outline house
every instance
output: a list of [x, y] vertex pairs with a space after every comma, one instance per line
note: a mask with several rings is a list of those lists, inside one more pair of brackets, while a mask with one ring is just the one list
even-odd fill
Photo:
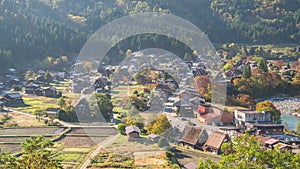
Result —
[[180, 144], [184, 146], [186, 145], [196, 149], [199, 149], [204, 145], [208, 138], [208, 134], [206, 130], [203, 128], [191, 126], [186, 126], [183, 131], [182, 135], [179, 140], [178, 140]]
[[157, 143], [160, 138], [160, 136], [155, 134], [152, 134], [148, 135], [150, 141], [154, 143]]
[[292, 147], [289, 145], [282, 143], [276, 143], [278, 144], [274, 145], [274, 149], [280, 152], [284, 152], [289, 151], [287, 152], [292, 152]]
[[272, 149], [274, 149], [274, 145], [280, 142], [279, 141], [278, 139], [270, 138], [266, 141], [265, 142], [265, 147]]
[[263, 123], [262, 123], [245, 123], [245, 125], [246, 129], [251, 130], [249, 131], [259, 135], [262, 135], [275, 137], [281, 139], [283, 139], [284, 135], [284, 125], [282, 124]]
[[37, 90], [36, 88], [34, 92], [35, 94], [35, 95], [39, 96], [43, 96], [43, 89], [39, 88], [37, 88]]
[[138, 127], [134, 126], [128, 126], [125, 128], [126, 132], [126, 133], [130, 140], [130, 138], [139, 138], [140, 136], [140, 129]]
[[258, 112], [250, 110], [235, 110], [235, 114], [234, 117], [235, 123], [237, 127], [245, 128], [245, 123], [252, 123], [267, 122], [271, 122], [271, 112], [267, 111]]
[[181, 99], [177, 101], [176, 100], [173, 104], [173, 107], [177, 107], [178, 113], [179, 114], [182, 116], [189, 117], [194, 117], [193, 107], [192, 103], [189, 102]]
[[45, 89], [44, 90], [44, 96], [47, 97], [57, 97], [57, 92], [56, 88], [52, 87]]
[[222, 153], [221, 152], [221, 147], [224, 142], [228, 142], [229, 141], [229, 137], [228, 134], [224, 134], [220, 132], [216, 131], [214, 132], [209, 136], [207, 141], [206, 142], [203, 147], [203, 150], [206, 151], [212, 152], [218, 154]]
[[150, 111], [159, 112], [163, 111], [164, 105], [164, 100], [157, 95], [155, 95], [151, 100], [149, 104], [150, 108]]
[[60, 110], [60, 108], [47, 108], [46, 111], [46, 115], [49, 117], [53, 117], [53, 118], [57, 117], [58, 113]]
[[25, 94], [35, 94], [35, 90], [39, 88], [39, 85], [35, 84], [29, 84], [25, 86]]
[[4, 96], [1, 100], [0, 98], [0, 101], [4, 103], [4, 106], [11, 107], [15, 107], [24, 105], [24, 100], [23, 102], [22, 95], [19, 93], [9, 93], [5, 95]]

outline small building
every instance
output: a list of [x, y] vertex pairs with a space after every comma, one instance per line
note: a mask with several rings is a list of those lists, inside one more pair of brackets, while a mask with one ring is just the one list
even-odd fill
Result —
[[272, 138], [268, 139], [266, 142], [265, 140], [265, 145], [267, 148], [274, 149], [274, 145], [280, 142], [279, 141], [279, 140]]
[[35, 90], [39, 88], [39, 85], [35, 84], [29, 84], [25, 86], [25, 94], [35, 94]]
[[130, 138], [139, 138], [140, 136], [140, 129], [138, 127], [134, 126], [128, 126], [125, 128], [126, 132], [126, 133], [130, 140]]
[[157, 143], [160, 138], [160, 136], [155, 134], [149, 134], [148, 136], [150, 141], [154, 143]]
[[206, 151], [212, 152], [218, 154], [219, 154], [223, 151], [221, 151], [221, 147], [224, 142], [228, 142], [229, 140], [229, 136], [226, 134], [221, 133], [221, 132], [216, 131], [212, 133], [208, 138], [208, 139], [203, 147], [203, 150]]
[[163, 111], [164, 107], [164, 100], [157, 95], [156, 95], [153, 97], [152, 98], [149, 104], [150, 108], [150, 111], [159, 112]]
[[56, 88], [52, 87], [45, 89], [44, 90], [44, 96], [47, 97], [57, 97], [57, 92]]
[[203, 128], [191, 126], [186, 126], [183, 131], [182, 135], [178, 141], [180, 141], [178, 142], [184, 146], [186, 145], [191, 147], [195, 149], [202, 149], [200, 148], [204, 145], [208, 138], [208, 134], [206, 130]]
[[0, 98], [0, 101], [4, 103], [4, 106], [11, 107], [15, 107], [24, 105], [24, 102], [21, 94], [19, 93], [9, 93], [5, 95], [4, 96], [1, 100]]
[[43, 96], [43, 89], [39, 88], [37, 88], [37, 90], [36, 88], [34, 92], [35, 94], [35, 95], [39, 96]]
[[284, 126], [283, 124], [265, 123], [245, 123], [245, 127], [252, 132], [259, 135], [265, 135], [275, 137], [282, 139], [283, 139], [284, 133]]
[[56, 118], [58, 114], [58, 113], [60, 110], [60, 108], [47, 108], [46, 110], [46, 114], [49, 118], [50, 117]]
[[278, 144], [274, 145], [274, 149], [280, 152], [292, 152], [292, 147], [289, 145], [282, 143], [278, 142], [280, 143], [276, 143]]
[[267, 111], [258, 112], [249, 110], [235, 110], [235, 116], [234, 114], [235, 122], [236, 126], [238, 127], [245, 128], [245, 123], [250, 123], [271, 122], [271, 112]]

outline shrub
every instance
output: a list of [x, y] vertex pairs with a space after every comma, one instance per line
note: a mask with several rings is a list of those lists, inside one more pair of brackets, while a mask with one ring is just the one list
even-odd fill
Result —
[[122, 123], [118, 124], [117, 128], [120, 134], [125, 135], [126, 135], [126, 130], [125, 132], [126, 125]]

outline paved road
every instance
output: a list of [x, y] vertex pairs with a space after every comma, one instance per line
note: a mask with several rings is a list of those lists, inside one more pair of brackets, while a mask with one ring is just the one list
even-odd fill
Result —
[[83, 164], [80, 169], [86, 169], [88, 166], [92, 158], [93, 158], [98, 154], [101, 149], [105, 147], [109, 144], [115, 140], [119, 138], [119, 134], [116, 135], [105, 140], [101, 143], [100, 144], [89, 156], [85, 162]]

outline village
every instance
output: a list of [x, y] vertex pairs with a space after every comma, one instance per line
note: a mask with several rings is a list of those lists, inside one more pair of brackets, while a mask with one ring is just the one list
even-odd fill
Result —
[[[280, 152], [288, 151], [295, 154], [299, 152], [300, 139], [298, 134], [289, 131], [284, 124], [277, 122], [274, 114], [267, 109], [260, 111], [254, 110], [255, 102], [250, 99], [245, 106], [220, 106], [209, 101], [209, 91], [203, 92], [207, 86], [201, 92], [198, 83], [203, 83], [203, 79], [212, 76], [207, 64], [199, 55], [195, 61], [182, 62], [182, 60], [171, 57], [168, 52], [158, 56], [137, 52], [130, 55], [123, 63], [118, 66], [100, 64], [97, 68], [86, 62], [74, 64], [76, 71], [64, 72], [50, 72], [45, 70], [33, 71], [28, 71], [23, 79], [17, 75], [17, 69], [9, 69], [7, 75], [0, 78], [0, 90], [3, 96], [0, 101], [2, 120], [0, 132], [0, 143], [14, 147], [19, 142], [9, 141], [13, 137], [18, 135], [5, 130], [27, 130], [17, 122], [9, 125], [5, 125], [14, 116], [9, 114], [18, 112], [26, 116], [31, 116], [39, 121], [38, 127], [42, 127], [39, 134], [45, 134], [49, 137], [54, 137], [53, 141], [68, 148], [67, 144], [71, 144], [70, 149], [80, 145], [76, 151], [69, 150], [64, 153], [77, 155], [72, 162], [66, 162], [65, 166], [78, 167], [86, 160], [90, 160], [87, 165], [103, 166], [105, 162], [100, 162], [94, 159], [106, 157], [108, 149], [122, 155], [131, 148], [124, 150], [124, 146], [134, 148], [136, 142], [138, 148], [137, 152], [157, 152], [170, 149], [180, 167], [191, 169], [197, 167], [199, 161], [191, 157], [183, 160], [179, 158], [185, 152], [203, 153], [200, 158], [210, 158], [219, 161], [224, 151], [223, 145], [246, 133], [253, 136], [260, 141], [262, 149], [273, 149]], [[243, 78], [245, 70], [249, 68], [253, 71], [261, 69], [261, 62], [249, 61], [239, 61], [230, 69], [215, 75], [223, 77], [216, 83], [225, 84], [231, 86], [235, 80]], [[284, 80], [293, 81], [297, 70], [293, 69], [288, 65], [278, 68], [270, 62], [264, 64], [267, 70], [280, 69], [278, 75]], [[92, 158], [88, 152], [93, 150], [111, 136], [119, 135], [114, 141], [110, 140], [110, 148], [103, 150]], [[103, 101], [98, 105], [104, 118], [99, 119], [95, 111], [84, 96], [96, 95], [97, 99]], [[87, 123], [98, 124], [94, 128], [85, 127]], [[22, 139], [27, 138], [31, 133], [22, 132]], [[21, 149], [12, 148], [12, 152], [17, 153]], [[229, 55], [227, 51], [217, 55]], [[166, 161], [168, 167], [174, 161]], [[131, 168], [134, 162], [129, 160]], [[133, 159], [132, 154], [128, 158]], [[179, 148], [182, 152], [178, 153]], [[227, 61], [226, 65], [231, 62]]]

